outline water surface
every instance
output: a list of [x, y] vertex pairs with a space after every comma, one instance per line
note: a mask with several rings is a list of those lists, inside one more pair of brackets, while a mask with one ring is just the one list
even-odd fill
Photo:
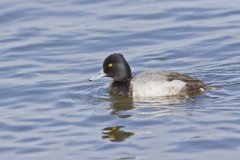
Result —
[[[220, 1], [215, 0], [189, 1], [162, 1], [152, 0], [147, 2], [142, 0], [136, 1], [89, 1], [85, 0], [55, 1], [23, 1], [13, 0], [0, 2], [0, 46], [0, 149], [1, 159], [16, 160], [30, 159], [35, 160], [66, 160], [84, 159], [93, 160], [111, 160], [160, 159], [192, 160], [213, 159], [224, 160], [228, 159], [237, 160], [240, 155], [240, 109], [239, 105], [240, 101], [240, 35], [240, 0]], [[147, 70], [168, 70], [175, 71], [199, 78], [209, 85], [214, 86], [214, 89], [198, 97], [178, 99], [174, 98], [164, 98], [134, 101], [130, 98], [115, 96], [108, 93], [108, 86], [111, 80], [106, 78], [98, 81], [88, 82], [88, 77], [99, 70], [105, 57], [114, 52], [123, 53], [135, 74]]]

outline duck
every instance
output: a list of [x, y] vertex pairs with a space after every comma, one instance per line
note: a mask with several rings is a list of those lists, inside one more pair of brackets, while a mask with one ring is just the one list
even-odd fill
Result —
[[207, 86], [203, 82], [196, 78], [176, 72], [168, 71], [146, 71], [139, 74], [133, 77], [132, 72], [130, 66], [124, 57], [121, 53], [113, 53], [106, 57], [103, 62], [103, 66], [101, 70], [97, 74], [90, 77], [88, 81], [93, 81], [105, 77], [109, 77], [113, 79], [109, 87], [109, 92], [115, 95], [131, 97], [153, 97], [174, 96], [192, 96], [199, 95], [206, 91]]

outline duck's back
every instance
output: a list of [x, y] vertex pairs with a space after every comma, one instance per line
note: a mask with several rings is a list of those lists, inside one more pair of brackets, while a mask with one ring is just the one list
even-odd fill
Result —
[[184, 95], [191, 95], [198, 94], [202, 93], [205, 89], [205, 86], [202, 82], [195, 78], [178, 73], [174, 72], [158, 71], [148, 71], [140, 74], [136, 76], [131, 80], [132, 94], [133, 97], [150, 97], [163, 96]]

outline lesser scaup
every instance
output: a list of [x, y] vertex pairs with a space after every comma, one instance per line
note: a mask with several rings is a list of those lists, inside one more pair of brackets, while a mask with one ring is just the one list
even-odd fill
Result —
[[206, 85], [198, 79], [185, 75], [176, 72], [158, 71], [147, 71], [140, 74], [132, 78], [132, 73], [129, 65], [122, 54], [115, 53], [110, 55], [104, 60], [103, 65], [103, 69], [95, 76], [89, 78], [90, 81], [98, 79], [104, 77], [109, 77], [113, 78], [113, 82], [109, 85], [109, 91], [114, 94], [122, 96], [143, 97], [148, 97], [169, 96], [190, 96], [197, 95], [203, 93], [206, 89]]

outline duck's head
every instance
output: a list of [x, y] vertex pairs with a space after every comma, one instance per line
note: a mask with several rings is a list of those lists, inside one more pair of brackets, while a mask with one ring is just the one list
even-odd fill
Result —
[[129, 65], [122, 54], [115, 53], [110, 55], [104, 60], [103, 64], [103, 68], [96, 74], [98, 75], [91, 76], [89, 79], [90, 81], [99, 79], [103, 77], [110, 77], [114, 79], [116, 81], [127, 81], [131, 80], [132, 76], [130, 67]]

